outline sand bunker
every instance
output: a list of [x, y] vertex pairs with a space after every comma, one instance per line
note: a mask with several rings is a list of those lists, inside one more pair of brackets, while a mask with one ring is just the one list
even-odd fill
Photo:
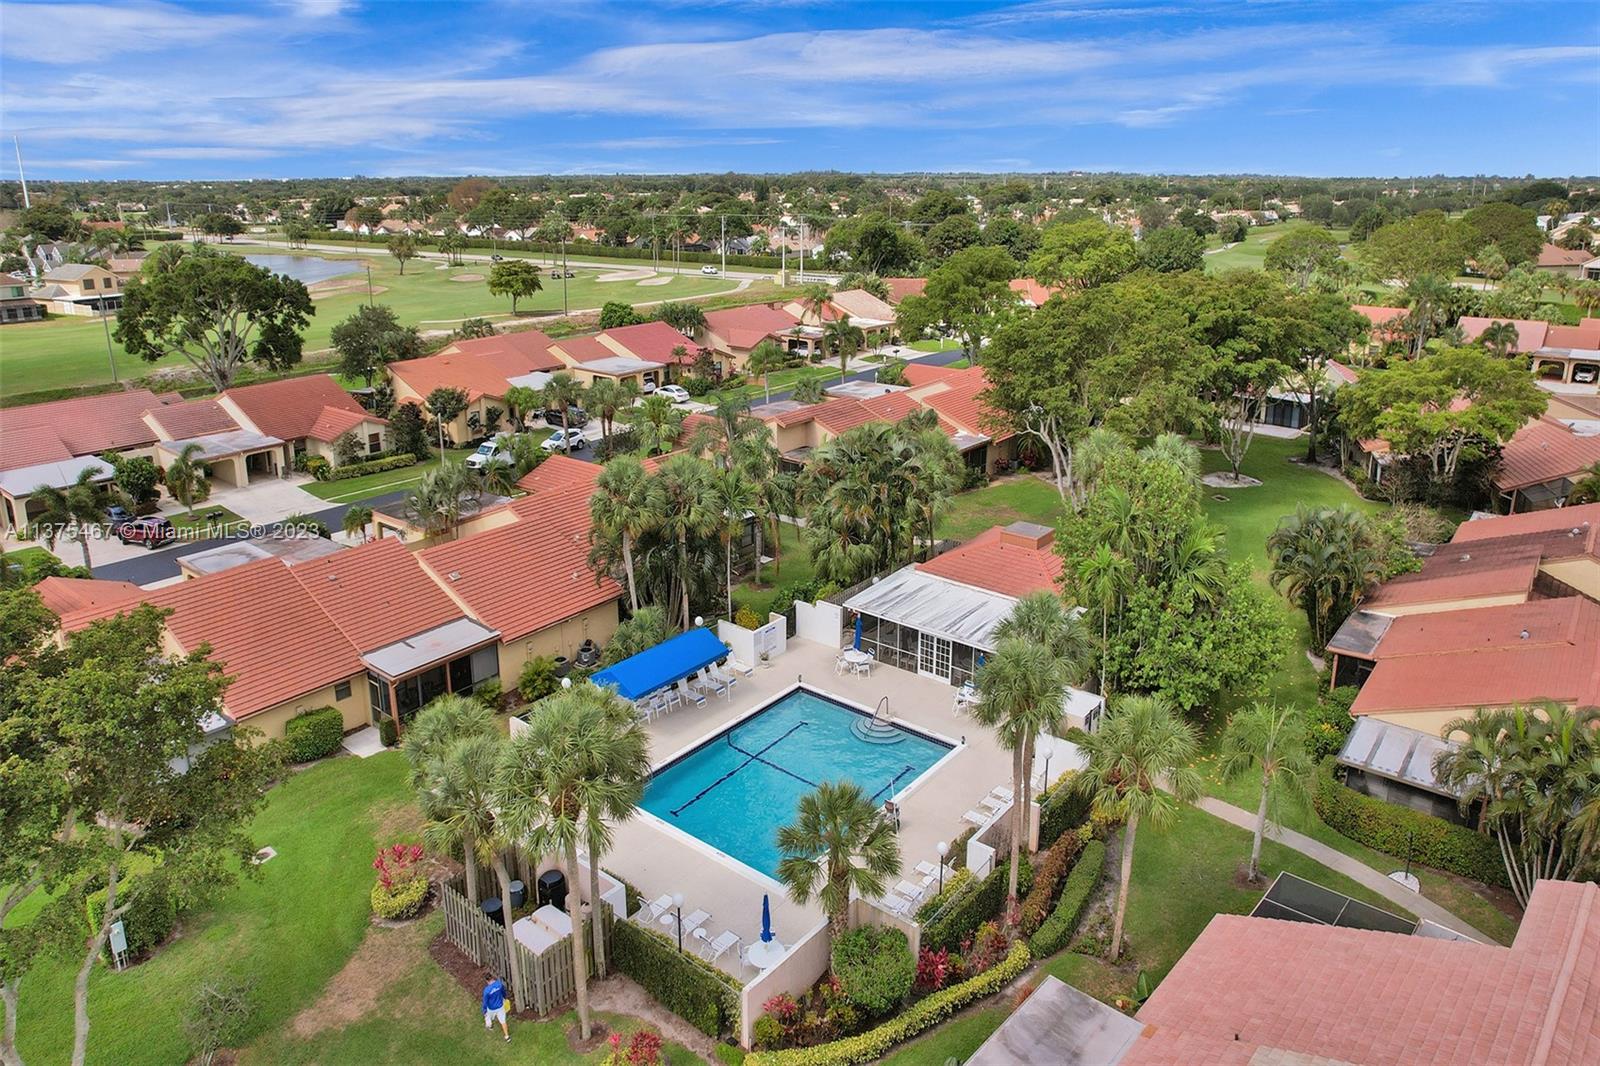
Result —
[[633, 281], [653, 276], [653, 270], [636, 268], [625, 270], [615, 271], [600, 275], [595, 279], [599, 282], [610, 282]]
[[[331, 279], [308, 286], [308, 291], [313, 300], [358, 291], [362, 293], [367, 292], [368, 287], [365, 279]], [[370, 290], [374, 296], [388, 291], [386, 286], [376, 285]]]
[[643, 286], [658, 286], [668, 284], [673, 280], [671, 276], [652, 276], [638, 281], [636, 285]]
[[452, 275], [448, 280], [454, 282], [474, 282], [483, 281], [485, 276], [478, 273], [463, 273]]

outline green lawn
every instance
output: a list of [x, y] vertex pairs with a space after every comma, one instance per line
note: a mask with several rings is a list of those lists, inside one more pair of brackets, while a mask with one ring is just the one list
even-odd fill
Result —
[[1025, 473], [997, 481], [983, 488], [959, 494], [945, 508], [938, 521], [937, 534], [942, 539], [967, 540], [995, 525], [1005, 525], [1018, 520], [1038, 523], [1053, 527], [1058, 524], [1062, 511], [1061, 497], [1049, 481], [1029, 473]]
[[[415, 465], [337, 481], [320, 482], [314, 481], [302, 486], [305, 491], [330, 503], [354, 503], [403, 489], [407, 489], [418, 483], [426, 472], [440, 465], [440, 460], [436, 458]], [[473, 449], [446, 449], [445, 460], [453, 462], [462, 461]]]
[[[1252, 227], [1247, 233], [1244, 241], [1224, 250], [1211, 252], [1204, 257], [1205, 270], [1209, 273], [1230, 269], [1259, 269], [1263, 268], [1267, 245], [1307, 223], [1290, 222], [1264, 226]], [[1349, 242], [1349, 229], [1331, 229], [1334, 236], [1342, 243]], [[1207, 240], [1211, 249], [1221, 248], [1220, 242], [1213, 236]]]
[[[781, 553], [775, 563], [768, 563], [762, 569], [762, 585], [758, 588], [747, 579], [734, 589], [735, 608], [748, 606], [764, 620], [778, 594], [779, 589], [790, 584], [809, 581], [814, 573], [814, 566], [803, 543], [800, 529], [791, 523], [780, 523]], [[772, 555], [772, 544], [766, 543], [763, 548], [768, 555]]]
[[229, 527], [241, 524], [248, 526], [248, 522], [231, 510], [202, 502], [196, 504], [191, 515], [186, 509], [167, 515], [175, 529], [180, 531], [192, 529], [204, 529], [209, 526], [218, 526]]
[[1011, 1011], [1005, 1006], [990, 1006], [969, 1011], [954, 1018], [931, 1033], [909, 1043], [882, 1060], [882, 1066], [943, 1066], [964, 1061], [1001, 1025]]
[[912, 341], [908, 346], [923, 352], [936, 352], [948, 350], [959, 347], [959, 342], [952, 339], [939, 338], [935, 339], [924, 339]]
[[703, 398], [705, 402], [714, 402], [718, 395], [745, 401], [752, 405], [764, 403], [768, 391], [777, 392], [792, 389], [802, 381], [811, 380], [821, 381], [824, 387], [837, 382], [839, 378], [839, 370], [836, 364], [808, 365], [776, 371], [769, 375], [768, 384], [764, 387], [760, 379], [750, 379], [740, 386], [720, 390], [714, 395]]

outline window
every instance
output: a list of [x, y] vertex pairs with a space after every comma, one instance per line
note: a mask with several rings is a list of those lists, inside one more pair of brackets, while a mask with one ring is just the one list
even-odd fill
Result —
[[338, 683], [335, 687], [334, 693], [336, 701], [341, 701], [348, 700], [352, 694], [352, 684], [348, 681]]
[[377, 432], [373, 432], [368, 434], [367, 442], [369, 454], [375, 454], [382, 451], [381, 434]]
[[93, 290], [95, 286], [94, 278], [86, 277], [82, 281], [82, 286], [84, 290]]

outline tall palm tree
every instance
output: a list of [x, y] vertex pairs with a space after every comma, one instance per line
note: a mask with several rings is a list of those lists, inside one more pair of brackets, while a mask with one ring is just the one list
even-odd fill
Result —
[[567, 435], [570, 428], [570, 413], [572, 408], [580, 404], [584, 396], [584, 386], [569, 373], [556, 372], [540, 392], [545, 411], [560, 410], [563, 433], [563, 452], [570, 451], [570, 446], [567, 442]]
[[1485, 328], [1478, 338], [1479, 343], [1490, 353], [1502, 358], [1509, 357], [1515, 350], [1519, 340], [1516, 326], [1508, 321], [1495, 321]]
[[1191, 480], [1197, 480], [1201, 472], [1201, 460], [1199, 450], [1180, 433], [1164, 431], [1138, 453], [1145, 459], [1168, 462], [1185, 472]]
[[681, 590], [681, 626], [686, 630], [691, 626], [690, 589], [692, 581], [689, 546], [691, 539], [704, 535], [715, 526], [716, 514], [710, 500], [710, 466], [689, 455], [676, 455], [666, 460], [659, 470], [658, 479], [662, 495], [659, 529], [673, 544], [676, 558], [676, 582]]
[[827, 322], [823, 327], [822, 345], [827, 352], [839, 360], [842, 382], [848, 374], [848, 361], [860, 351], [865, 342], [865, 333], [846, 319], [841, 318]]
[[806, 284], [797, 298], [803, 309], [802, 318], [808, 317], [814, 320], [814, 324], [821, 326], [833, 293], [831, 287], [824, 282]]
[[90, 530], [105, 520], [100, 491], [94, 483], [100, 471], [98, 467], [87, 467], [79, 473], [73, 484], [65, 488], [41, 485], [30, 495], [43, 507], [32, 525], [35, 537], [43, 540], [53, 550], [60, 539], [76, 540], [80, 546], [85, 570], [92, 568], [88, 546]]
[[195, 458], [205, 450], [199, 443], [189, 443], [182, 448], [176, 458], [169, 464], [164, 472], [164, 477], [169, 493], [186, 507], [187, 512], [191, 517], [194, 512], [194, 505], [205, 484], [205, 465]]
[[1223, 775], [1232, 778], [1259, 769], [1261, 776], [1256, 825], [1254, 830], [1248, 877], [1251, 882], [1258, 881], [1262, 842], [1268, 821], [1279, 823], [1278, 810], [1288, 797], [1303, 799], [1308, 796], [1313, 764], [1306, 747], [1306, 733], [1303, 715], [1296, 707], [1269, 703], [1258, 703], [1235, 713], [1229, 721], [1222, 738], [1219, 768]]
[[[487, 798], [497, 751], [492, 746], [499, 736], [492, 712], [479, 701], [451, 694], [435, 698], [413, 719], [402, 740], [401, 750], [408, 764], [410, 782], [428, 823], [441, 822], [429, 846], [463, 849], [468, 897], [475, 907], [478, 902], [477, 873], [480, 845], [489, 834], [492, 821]], [[457, 750], [466, 744], [475, 744], [479, 750], [468, 753]]]
[[1096, 426], [1088, 431], [1075, 445], [1072, 456], [1074, 489], [1073, 498], [1080, 501], [1098, 481], [1108, 462], [1115, 456], [1128, 452], [1131, 446], [1123, 435], [1105, 426]]
[[779, 517], [792, 507], [792, 477], [780, 473], [781, 456], [770, 435], [763, 432], [746, 441], [737, 455], [737, 467], [750, 482], [752, 490], [751, 510], [754, 516], [755, 564], [752, 580], [757, 586], [761, 583], [767, 524], [773, 523], [773, 547], [775, 560], [780, 551], [781, 529], [777, 527]]
[[896, 835], [878, 807], [853, 781], [824, 782], [800, 799], [794, 823], [779, 828], [776, 841], [783, 854], [776, 873], [793, 900], [802, 906], [816, 897], [827, 915], [835, 939], [847, 929], [851, 890], [864, 897], [880, 897], [891, 879], [901, 872], [901, 858]]
[[668, 398], [659, 394], [653, 394], [645, 397], [639, 405], [626, 410], [625, 417], [634, 431], [640, 449], [646, 456], [663, 454], [676, 448], [687, 413], [676, 408]]
[[1097, 808], [1125, 819], [1120, 885], [1108, 961], [1119, 957], [1131, 877], [1136, 834], [1141, 821], [1160, 828], [1175, 817], [1179, 804], [1192, 803], [1200, 796], [1200, 775], [1191, 767], [1198, 750], [1198, 733], [1159, 696], [1122, 696], [1095, 733], [1077, 735], [1074, 739], [1088, 763], [1074, 780], [1074, 787], [1092, 798]]
[[574, 688], [572, 699], [600, 706], [609, 727], [600, 740], [586, 748], [592, 762], [581, 787], [585, 822], [585, 842], [589, 865], [589, 895], [595, 959], [601, 977], [606, 973], [604, 924], [597, 911], [600, 897], [600, 862], [612, 845], [611, 824], [626, 821], [636, 812], [651, 772], [648, 735], [631, 706], [610, 690], [585, 685]]
[[640, 461], [632, 456], [619, 456], [605, 464], [597, 481], [595, 494], [590, 499], [593, 538], [613, 541], [619, 546], [627, 580], [631, 610], [637, 612], [640, 607], [634, 555], [634, 548], [640, 537], [660, 523], [663, 513], [663, 503], [659, 483], [648, 475]]
[[360, 535], [365, 538], [367, 529], [373, 519], [373, 509], [368, 506], [356, 504], [348, 507], [343, 516], [341, 525], [342, 531], [348, 536]]
[[632, 406], [639, 393], [638, 385], [631, 379], [619, 382], [611, 379], [597, 378], [588, 388], [588, 401], [591, 407], [600, 418], [603, 440], [608, 440], [619, 412]]
[[[580, 842], [592, 849], [610, 844], [605, 820], [626, 817], [637, 806], [648, 771], [648, 742], [641, 727], [591, 684], [567, 689], [540, 703], [526, 721], [527, 727], [509, 741], [497, 778], [498, 824], [503, 837], [539, 853], [559, 854], [574, 883], [575, 904], [584, 891], [578, 876]], [[587, 984], [587, 963], [580, 917], [580, 932], [571, 939], [581, 1037], [588, 1039], [591, 1029]], [[509, 899], [509, 869], [497, 858], [496, 875]], [[598, 902], [592, 895], [596, 882], [587, 887], [592, 918]], [[591, 849], [591, 876], [598, 864], [598, 855]]]
[[1285, 596], [1301, 605], [1307, 616], [1315, 649], [1321, 650], [1361, 599], [1368, 585], [1384, 576], [1383, 550], [1375, 530], [1365, 516], [1348, 507], [1307, 508], [1301, 504], [1293, 515], [1283, 517], [1265, 544], [1270, 564], [1269, 582]]
[[[912, 431], [906, 439], [906, 453], [901, 467], [908, 486], [908, 504], [921, 521], [926, 549], [931, 551], [937, 537], [937, 512], [961, 487], [963, 471], [962, 460], [950, 439], [942, 430], [936, 426]], [[908, 556], [914, 560], [917, 536], [914, 532], [908, 539]]]
[[437, 467], [424, 473], [417, 484], [406, 496], [404, 506], [409, 517], [423, 527], [430, 537], [453, 531], [464, 517], [476, 511], [480, 505], [479, 487], [475, 478], [462, 463], [442, 463]]
[[1111, 617], [1118, 612], [1133, 579], [1133, 568], [1127, 559], [1116, 553], [1102, 542], [1090, 553], [1079, 558], [1072, 573], [1080, 605], [1091, 607], [1099, 617], [1101, 662], [1098, 689], [1102, 697], [1109, 698], [1111, 690], [1109, 668], [1110, 636], [1109, 625]]
[[749, 480], [737, 467], [718, 471], [711, 476], [707, 501], [724, 554], [724, 583], [727, 617], [731, 622], [734, 612], [732, 595], [733, 558], [736, 538], [742, 533], [755, 502], [755, 492]]
[[1451, 295], [1451, 286], [1443, 279], [1433, 275], [1421, 275], [1411, 280], [1405, 287], [1405, 296], [1410, 310], [1406, 318], [1406, 326], [1411, 335], [1411, 354], [1413, 358], [1420, 358], [1428, 339], [1444, 325], [1447, 303]]
[[789, 358], [780, 346], [769, 339], [761, 342], [753, 349], [747, 359], [746, 369], [748, 373], [761, 379], [767, 404], [771, 402], [770, 373], [784, 368]]
[[764, 424], [749, 414], [748, 404], [735, 396], [724, 395], [717, 399], [708, 420], [700, 422], [690, 442], [690, 448], [697, 455], [710, 455], [718, 469], [728, 470], [737, 462], [738, 455], [747, 443], [759, 435], [767, 435]]
[[513, 423], [519, 431], [525, 431], [527, 416], [537, 409], [540, 402], [540, 391], [528, 386], [509, 386], [502, 398]]

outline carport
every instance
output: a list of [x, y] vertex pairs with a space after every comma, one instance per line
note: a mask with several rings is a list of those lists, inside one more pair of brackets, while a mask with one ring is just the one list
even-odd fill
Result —
[[161, 440], [157, 445], [158, 458], [163, 469], [176, 460], [186, 448], [194, 444], [201, 449], [193, 458], [206, 464], [213, 479], [220, 483], [236, 487], [244, 487], [257, 477], [277, 477], [284, 465], [285, 443], [282, 439], [246, 430], [238, 430], [173, 441]]
[[108, 464], [92, 455], [30, 465], [0, 472], [0, 530], [21, 533], [36, 519], [39, 507], [31, 497], [40, 488], [66, 488], [74, 484], [85, 469], [95, 471], [93, 480], [99, 484], [111, 480], [114, 472]]

